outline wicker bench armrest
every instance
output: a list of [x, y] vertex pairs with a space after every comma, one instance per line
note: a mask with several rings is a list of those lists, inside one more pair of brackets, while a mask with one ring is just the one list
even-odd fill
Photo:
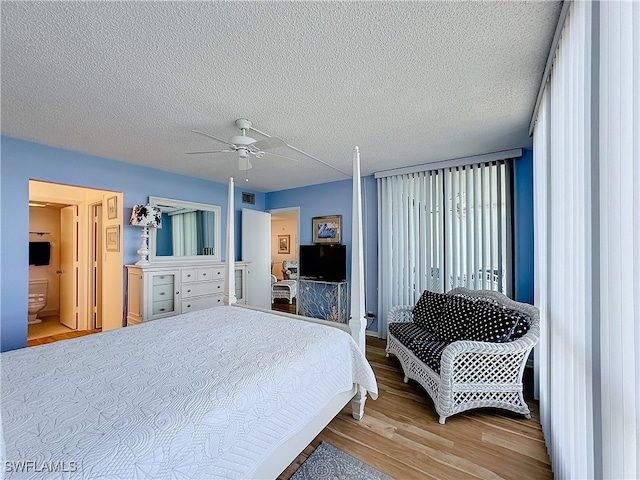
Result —
[[392, 307], [388, 312], [387, 317], [387, 323], [394, 323], [411, 322], [412, 318], [413, 306], [409, 305], [401, 305]]
[[502, 343], [496, 343], [472, 341], [456, 341], [447, 346], [443, 352], [441, 359], [441, 373], [442, 381], [449, 384], [460, 383], [486, 382], [489, 377], [494, 382], [499, 383], [503, 380], [511, 383], [521, 372], [520, 366], [523, 365], [536, 342], [534, 334], [528, 339], [526, 335], [514, 342]]

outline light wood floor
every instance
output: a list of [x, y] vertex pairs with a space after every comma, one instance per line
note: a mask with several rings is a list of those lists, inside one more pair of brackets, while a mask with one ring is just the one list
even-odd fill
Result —
[[58, 341], [74, 338], [96, 333], [100, 333], [102, 331], [101, 329], [82, 331], [76, 331], [69, 329], [69, 332], [60, 333], [56, 334], [27, 340], [27, 347], [29, 347], [51, 343]]
[[33, 323], [28, 325], [28, 334], [27, 339], [32, 340], [37, 338], [48, 337], [54, 335], [73, 332], [74, 330], [60, 323], [60, 319], [59, 315], [50, 315], [39, 318], [40, 322], [38, 323]]
[[[358, 422], [352, 418], [349, 405], [313, 441], [278, 478], [287, 480], [323, 440], [398, 480], [421, 479], [553, 479], [540, 425], [538, 405], [531, 398], [531, 380], [525, 377], [525, 396], [533, 417], [528, 421], [521, 416], [505, 411], [490, 409], [475, 410], [448, 418], [445, 425], [440, 425], [432, 402], [422, 388], [414, 382], [402, 383], [403, 375], [397, 359], [385, 357], [385, 341], [367, 336], [367, 357], [376, 375], [379, 391], [378, 400], [367, 399], [364, 419]], [[94, 330], [65, 333], [29, 341], [28, 346], [36, 345], [101, 332]]]
[[506, 411], [487, 409], [471, 411], [448, 418], [445, 425], [440, 425], [432, 401], [416, 382], [403, 383], [403, 375], [397, 359], [385, 357], [385, 341], [367, 336], [367, 357], [376, 375], [379, 391], [378, 400], [367, 399], [364, 418], [359, 422], [352, 419], [350, 406], [346, 407], [316, 438], [278, 479], [288, 479], [315, 448], [323, 440], [398, 480], [411, 479], [450, 479], [471, 478], [494, 479], [553, 479], [540, 425], [538, 405], [532, 401], [530, 394], [525, 396], [532, 413], [530, 420]]

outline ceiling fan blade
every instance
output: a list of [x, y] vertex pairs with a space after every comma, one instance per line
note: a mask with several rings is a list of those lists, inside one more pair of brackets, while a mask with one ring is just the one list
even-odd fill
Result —
[[218, 150], [214, 151], [199, 151], [189, 152], [185, 152], [185, 154], [200, 154], [219, 153], [232, 153], [235, 151], [233, 150]]
[[213, 139], [231, 146], [234, 147], [235, 147], [235, 145], [227, 141], [216, 137], [210, 134], [203, 132], [195, 130], [192, 130], [193, 133], [199, 134]]
[[293, 166], [298, 164], [298, 160], [286, 156], [280, 155], [265, 151], [266, 152], [260, 152], [260, 154], [269, 155], [269, 160], [281, 166]]
[[262, 151], [275, 148], [287, 146], [287, 144], [282, 140], [276, 137], [268, 137], [270, 138], [263, 139], [255, 142], [250, 145], [251, 148]]

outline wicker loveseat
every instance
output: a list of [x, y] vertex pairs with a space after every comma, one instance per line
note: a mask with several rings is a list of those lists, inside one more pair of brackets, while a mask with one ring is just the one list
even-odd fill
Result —
[[530, 411], [524, 400], [522, 378], [529, 353], [539, 339], [539, 314], [537, 308], [531, 305], [514, 301], [502, 294], [491, 291], [475, 291], [462, 288], [457, 288], [446, 294], [425, 291], [415, 306], [398, 306], [390, 309], [388, 317], [387, 357], [391, 352], [400, 360], [405, 376], [405, 384], [410, 379], [416, 380], [432, 398], [441, 424], [450, 416], [470, 409], [488, 407], [507, 409], [530, 417]]

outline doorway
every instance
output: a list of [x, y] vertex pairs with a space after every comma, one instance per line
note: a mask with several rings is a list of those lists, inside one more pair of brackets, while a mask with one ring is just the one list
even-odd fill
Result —
[[295, 286], [286, 290], [290, 294], [285, 298], [278, 295], [272, 295], [271, 309], [291, 313], [297, 313], [297, 275], [292, 265], [297, 265], [299, 248], [299, 221], [300, 207], [289, 207], [271, 210], [271, 266], [272, 282], [279, 282], [285, 280], [295, 282]]
[[[44, 312], [55, 318], [55, 323], [48, 319], [50, 325], [68, 332], [82, 331], [95, 333], [105, 329], [122, 327], [123, 285], [122, 268], [122, 193], [29, 180], [30, 221], [30, 242], [34, 234], [49, 238], [51, 257], [48, 266], [30, 266], [30, 290], [32, 278], [46, 276], [48, 282], [47, 295], [50, 300]], [[105, 248], [104, 238], [106, 226], [116, 227], [119, 234], [117, 250]], [[30, 324], [28, 330], [28, 340], [32, 340], [34, 335], [43, 336], [60, 335], [60, 331], [50, 332]], [[107, 198], [113, 208], [109, 212], [102, 206], [107, 204]]]

